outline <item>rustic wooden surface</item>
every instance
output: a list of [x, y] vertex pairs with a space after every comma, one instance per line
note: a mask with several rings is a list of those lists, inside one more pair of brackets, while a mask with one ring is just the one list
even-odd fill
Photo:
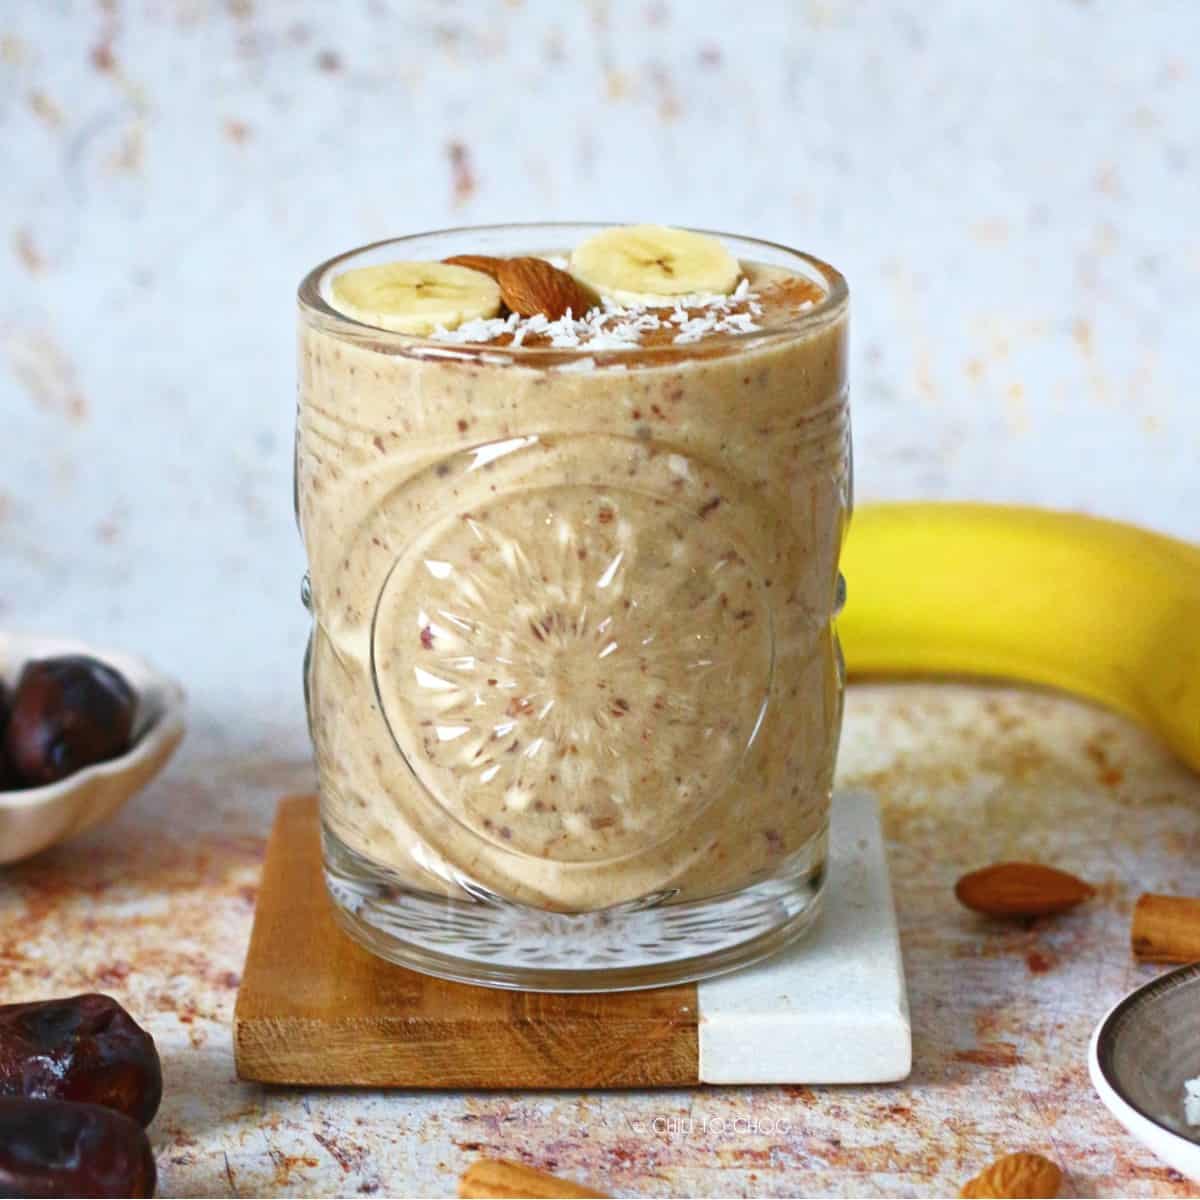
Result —
[[688, 1085], [697, 1082], [698, 1062], [696, 989], [693, 985], [601, 997], [530, 994], [458, 986], [385, 963], [359, 947], [338, 926], [322, 883], [316, 797], [298, 796], [282, 801], [269, 843], [250, 946], [234, 1015], [235, 1053], [239, 1076], [263, 1082], [439, 1088], [530, 1088]]
[[[1135, 963], [1128, 947], [1131, 909], [1141, 891], [1200, 894], [1200, 781], [1173, 762], [1151, 738], [1113, 716], [1056, 696], [942, 684], [850, 688], [839, 783], [873, 788], [881, 796], [912, 1009], [915, 1071], [905, 1084], [876, 1087], [785, 1087], [498, 1093], [285, 1089], [238, 1082], [232, 1056], [233, 1009], [252, 921], [267, 833], [278, 796], [313, 786], [301, 737], [293, 755], [265, 742], [209, 752], [218, 736], [200, 717], [170, 771], [112, 823], [32, 862], [0, 872], [0, 994], [11, 1001], [98, 989], [119, 997], [152, 1031], [163, 1055], [166, 1097], [151, 1130], [163, 1196], [454, 1194], [458, 1175], [478, 1155], [516, 1159], [624, 1196], [949, 1195], [995, 1156], [1017, 1149], [1039, 1150], [1063, 1166], [1066, 1196], [1188, 1196], [1196, 1190], [1128, 1137], [1102, 1107], [1086, 1079], [1085, 1048], [1095, 1022], [1124, 992], [1163, 969]], [[1001, 858], [1040, 858], [1079, 873], [1099, 888], [1095, 899], [1054, 921], [992, 924], [955, 904], [952, 884], [961, 872]]]

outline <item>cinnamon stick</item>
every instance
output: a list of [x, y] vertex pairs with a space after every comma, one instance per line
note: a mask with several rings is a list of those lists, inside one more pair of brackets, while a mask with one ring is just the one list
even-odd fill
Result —
[[458, 1195], [463, 1198], [502, 1198], [506, 1200], [583, 1200], [587, 1198], [603, 1198], [605, 1194], [512, 1161], [482, 1159], [473, 1163], [460, 1179]]
[[1151, 962], [1188, 963], [1200, 960], [1200, 898], [1184, 897], [1147, 893], [1139, 897], [1134, 910], [1131, 934], [1132, 951], [1137, 960]]

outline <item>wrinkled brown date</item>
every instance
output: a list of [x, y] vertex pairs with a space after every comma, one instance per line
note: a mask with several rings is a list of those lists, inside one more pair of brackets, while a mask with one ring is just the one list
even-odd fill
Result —
[[2, 738], [0, 738], [0, 792], [19, 790], [23, 788], [23, 782], [9, 761], [4, 749]]
[[53, 783], [89, 765], [109, 759], [128, 749], [137, 699], [125, 677], [108, 665], [88, 656], [65, 656], [26, 663], [11, 700], [11, 712], [3, 742], [9, 761], [26, 783], [34, 786]]
[[161, 1067], [154, 1041], [113, 998], [98, 994], [87, 994], [69, 998], [0, 1006], [0, 1096], [76, 1101], [113, 1108], [146, 1126], [152, 1120], [161, 1099], [162, 1085]]
[[0, 791], [16, 790], [22, 785], [17, 773], [9, 761], [4, 745], [4, 736], [10, 713], [10, 704], [8, 690], [4, 683], [0, 680]]
[[145, 1131], [129, 1117], [102, 1106], [60, 1101], [0, 1098], [0, 1197], [153, 1197], [156, 1181], [156, 1164]]

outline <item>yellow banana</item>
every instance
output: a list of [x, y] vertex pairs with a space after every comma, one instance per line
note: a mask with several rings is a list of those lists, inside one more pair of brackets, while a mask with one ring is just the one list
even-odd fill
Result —
[[1055, 687], [1101, 703], [1150, 727], [1191, 767], [1200, 771], [1200, 547], [1128, 525], [1087, 516], [1021, 507], [949, 503], [901, 503], [867, 505], [855, 512], [842, 561], [849, 599], [838, 624], [850, 676], [956, 675], [1016, 680]]

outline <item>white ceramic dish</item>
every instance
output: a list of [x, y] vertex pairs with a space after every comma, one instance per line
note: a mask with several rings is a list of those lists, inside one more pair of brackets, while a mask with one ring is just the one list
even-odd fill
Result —
[[1200, 1075], [1200, 962], [1170, 971], [1135, 990], [1114, 1006], [1096, 1028], [1089, 1049], [1089, 1072], [1103, 1103], [1133, 1136], [1145, 1144], [1161, 1159], [1192, 1180], [1200, 1183], [1200, 1127], [1187, 1124], [1184, 1111], [1184, 1081]]
[[70, 654], [87, 654], [112, 665], [124, 675], [138, 696], [131, 749], [119, 757], [86, 768], [54, 784], [16, 791], [0, 791], [0, 865], [25, 859], [110, 817], [164, 767], [183, 737], [185, 700], [182, 688], [138, 658], [59, 638], [0, 633], [0, 676], [9, 686], [14, 685], [25, 662], [34, 659]]

